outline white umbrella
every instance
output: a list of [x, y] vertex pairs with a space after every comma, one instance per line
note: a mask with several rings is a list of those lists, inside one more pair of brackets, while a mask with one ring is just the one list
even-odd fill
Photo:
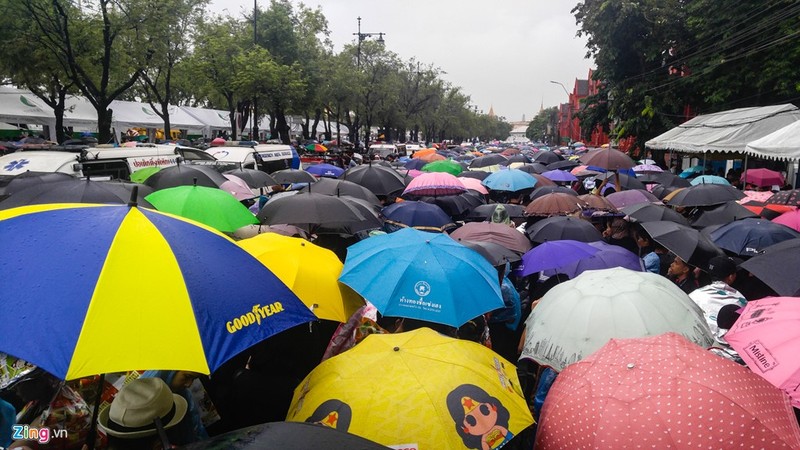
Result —
[[702, 311], [684, 292], [668, 279], [657, 274], [633, 271], [621, 268], [587, 271], [572, 280], [560, 284], [551, 289], [541, 300], [526, 321], [526, 336], [521, 358], [529, 358], [560, 371], [570, 364], [578, 361], [598, 350], [612, 338], [632, 338], [658, 335], [667, 332], [676, 332], [702, 347], [710, 347], [714, 342]]

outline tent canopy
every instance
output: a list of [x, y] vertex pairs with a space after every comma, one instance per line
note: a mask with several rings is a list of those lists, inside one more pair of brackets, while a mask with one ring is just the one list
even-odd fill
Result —
[[230, 124], [229, 113], [226, 111], [201, 108], [195, 107], [181, 106], [180, 109], [181, 109], [205, 125], [204, 129], [213, 130], [229, 130], [231, 126]]
[[[149, 104], [143, 103], [123, 101], [113, 101], [110, 107], [113, 112], [113, 121], [118, 130], [122, 130], [135, 127], [156, 128], [163, 128], [164, 122], [162, 118], [151, 108]], [[175, 129], [201, 129], [205, 126], [202, 122], [192, 116], [182, 108], [170, 105], [168, 110], [170, 114], [170, 125]]]
[[29, 91], [22, 90], [7, 86], [0, 86], [0, 122], [31, 124], [52, 125], [55, 121], [53, 110]]
[[780, 159], [795, 160], [800, 159], [800, 121], [797, 121], [774, 132], [747, 144], [745, 152], [751, 155], [771, 159]]
[[698, 116], [646, 142], [646, 147], [658, 150], [669, 150], [690, 153], [723, 152], [744, 153], [747, 144], [763, 137], [799, 120], [800, 120], [800, 109], [791, 104], [760, 107], [742, 108], [711, 114]]

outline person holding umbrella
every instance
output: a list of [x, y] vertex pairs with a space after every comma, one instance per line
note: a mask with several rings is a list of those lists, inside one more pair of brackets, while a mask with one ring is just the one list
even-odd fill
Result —
[[710, 259], [708, 272], [712, 280], [711, 284], [697, 289], [689, 293], [689, 297], [702, 309], [717, 344], [727, 347], [727, 343], [724, 339], [725, 330], [720, 329], [717, 323], [717, 317], [721, 308], [729, 304], [737, 304], [743, 308], [748, 302], [742, 294], [731, 286], [736, 279], [737, 266], [733, 260], [726, 256], [717, 256]]
[[680, 288], [687, 294], [689, 294], [698, 288], [699, 284], [695, 276], [693, 268], [681, 258], [674, 254], [674, 258], [668, 269], [667, 276]]

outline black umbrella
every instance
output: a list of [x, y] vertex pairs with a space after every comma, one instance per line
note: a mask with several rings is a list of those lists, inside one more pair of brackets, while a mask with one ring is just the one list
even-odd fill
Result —
[[758, 217], [758, 215], [736, 202], [726, 202], [724, 204], [712, 207], [705, 207], [697, 208], [690, 219], [692, 227], [699, 229], [714, 225], [720, 225], [747, 218]]
[[569, 160], [563, 160], [547, 164], [547, 170], [568, 170], [577, 167], [581, 165], [579, 161]]
[[366, 165], [361, 165], [348, 169], [338, 178], [353, 182], [366, 188], [378, 196], [387, 196], [403, 190], [406, 185], [404, 176], [391, 168], [379, 165]]
[[493, 242], [475, 241], [456, 239], [459, 243], [472, 249], [479, 253], [494, 266], [501, 266], [507, 263], [514, 263], [521, 260], [520, 254]]
[[271, 173], [270, 176], [280, 184], [307, 183], [313, 183], [318, 180], [311, 174], [303, 170], [293, 169], [283, 169]]
[[526, 233], [530, 240], [535, 243], [541, 243], [549, 241], [569, 239], [584, 242], [592, 242], [602, 240], [602, 234], [589, 222], [579, 218], [568, 216], [553, 216], [536, 222], [526, 229]]
[[800, 190], [796, 189], [791, 190], [781, 191], [774, 194], [766, 200], [765, 204], [773, 204], [795, 206], [800, 206]]
[[451, 217], [455, 220], [463, 220], [468, 214], [472, 210], [476, 207], [486, 203], [484, 196], [477, 191], [469, 190], [461, 194], [454, 195], [431, 197], [433, 196], [417, 197], [413, 199], [435, 204], [447, 213]]
[[178, 165], [163, 168], [146, 179], [144, 184], [157, 190], [185, 185], [189, 186], [193, 185], [218, 188], [225, 182], [229, 180], [211, 166], [187, 164], [178, 164]]
[[785, 296], [800, 296], [800, 239], [791, 239], [766, 248], [763, 253], [744, 262], [740, 266], [762, 281], [780, 295]]
[[27, 171], [18, 175], [12, 176], [0, 176], [0, 195], [10, 195], [25, 188], [51, 182], [75, 180], [74, 176], [65, 173], [57, 172], [47, 172]]
[[458, 177], [465, 177], [477, 179], [482, 181], [483, 180], [488, 177], [491, 173], [490, 172], [480, 171], [464, 171], [459, 174]]
[[[472, 209], [472, 210], [468, 216], [469, 219], [475, 221], [483, 221], [491, 219], [499, 203], [493, 203], [491, 204], [479, 205]], [[512, 204], [502, 204], [508, 214], [511, 219], [524, 217], [524, 208], [522, 205]]]
[[365, 187], [349, 181], [337, 179], [332, 179], [323, 177], [316, 182], [300, 189], [300, 192], [306, 192], [310, 191], [316, 193], [333, 196], [348, 196], [362, 199], [376, 205], [382, 205], [378, 197]]
[[335, 428], [314, 423], [298, 422], [271, 422], [233, 431], [182, 447], [187, 450], [254, 450], [271, 449], [294, 450], [321, 449], [384, 450], [389, 448], [359, 436], [340, 431]]
[[542, 186], [534, 189], [529, 196], [529, 198], [531, 201], [548, 194], [555, 193], [563, 193], [573, 195], [577, 197], [578, 193], [572, 189], [566, 187], [560, 186]]
[[379, 217], [380, 211], [380, 207], [366, 200], [359, 198], [347, 196], [336, 197], [341, 199], [360, 212], [366, 218], [361, 221], [334, 222], [329, 224], [321, 224], [313, 230], [317, 234], [324, 234], [328, 233], [344, 235], [353, 235], [359, 232], [370, 230], [378, 229], [383, 227], [383, 222]]
[[268, 225], [279, 224], [290, 224], [299, 226], [307, 229], [322, 225], [333, 227], [359, 222], [367, 219], [356, 207], [341, 198], [310, 192], [269, 200], [257, 215], [261, 222]]
[[724, 254], [712, 241], [695, 229], [669, 221], [644, 222], [641, 225], [652, 239], [679, 257], [684, 261], [696, 267], [706, 270], [710, 259], [715, 256], [724, 256]]
[[247, 183], [250, 188], [254, 189], [281, 184], [271, 176], [265, 172], [253, 169], [240, 168], [240, 169], [231, 170], [224, 173], [236, 176], [240, 178]]
[[766, 248], [784, 241], [800, 237], [800, 233], [788, 227], [761, 218], [747, 218], [723, 225], [710, 233], [709, 237], [717, 246], [738, 256], [752, 257], [757, 255]]
[[620, 211], [628, 216], [638, 222], [671, 221], [683, 225], [689, 225], [689, 221], [684, 217], [672, 209], [665, 206], [651, 203], [643, 203], [632, 205], [622, 208]]
[[520, 154], [514, 154], [516, 155], [509, 156], [506, 161], [501, 162], [498, 164], [507, 166], [513, 163], [531, 163], [531, 160], [526, 155]]
[[673, 192], [679, 189], [684, 189], [677, 187], [670, 187], [662, 185], [657, 185], [652, 188], [651, 193], [657, 197], [658, 199], [663, 201], [663, 199]]
[[506, 157], [500, 154], [491, 154], [476, 158], [470, 162], [470, 167], [475, 168], [486, 167], [494, 165], [498, 165], [502, 163], [507, 161]]
[[548, 171], [547, 165], [537, 162], [535, 162], [530, 164], [526, 164], [517, 168], [517, 169], [525, 172], [531, 174], [541, 174]]
[[[0, 202], [0, 210], [8, 209], [21, 206], [40, 204], [65, 203], [79, 203], [126, 204], [130, 201], [132, 188], [120, 183], [74, 179], [48, 183], [32, 186], [16, 192]], [[135, 185], [140, 187], [136, 201], [139, 206], [154, 208], [144, 197], [153, 192], [152, 188], [141, 185]]]
[[[621, 187], [628, 190], [635, 189], [641, 189], [646, 190], [646, 186], [636, 177], [625, 174], [618, 174]], [[606, 172], [595, 176], [595, 180], [599, 183], [608, 178], [610, 178], [608, 184], [615, 186], [616, 181], [615, 176], [615, 172]]]
[[536, 162], [547, 165], [555, 162], [564, 160], [564, 158], [557, 154], [549, 151], [540, 151], [534, 155], [533, 160], [536, 164]]
[[745, 194], [741, 191], [731, 186], [718, 184], [699, 184], [684, 189], [674, 195], [668, 202], [670, 205], [687, 207], [696, 206], [707, 206], [718, 205], [730, 201], [735, 201], [744, 198]]

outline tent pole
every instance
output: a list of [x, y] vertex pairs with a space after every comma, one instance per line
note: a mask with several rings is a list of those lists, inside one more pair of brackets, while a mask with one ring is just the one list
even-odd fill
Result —
[[708, 151], [704, 152], [703, 165], [703, 169], [702, 174], [704, 175], [706, 174], [707, 160], [707, 152]]
[[745, 190], [747, 184], [746, 177], [747, 168], [748, 162], [748, 156], [749, 156], [746, 152], [743, 164], [743, 170], [742, 174], [744, 175], [742, 190]]

